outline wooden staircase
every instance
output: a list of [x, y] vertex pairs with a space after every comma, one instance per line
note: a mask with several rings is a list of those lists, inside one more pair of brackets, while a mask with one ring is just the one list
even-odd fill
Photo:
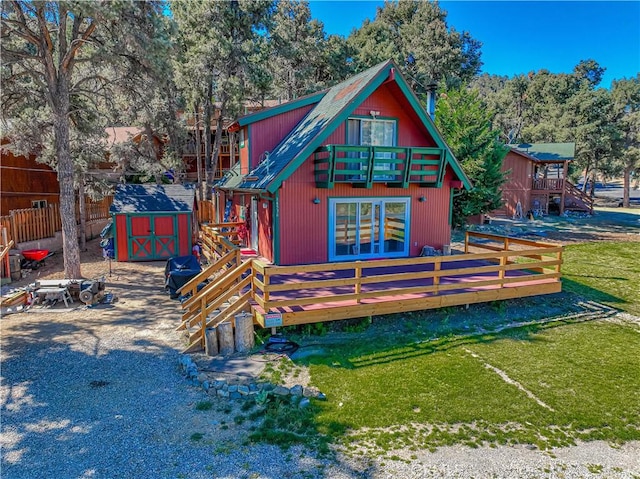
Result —
[[183, 303], [182, 321], [176, 330], [188, 332], [188, 345], [183, 353], [190, 353], [204, 349], [206, 329], [215, 327], [226, 321], [232, 321], [238, 313], [251, 311], [251, 305], [249, 301], [251, 297], [252, 267], [252, 259], [228, 270], [209, 283], [196, 294]]
[[592, 214], [593, 212], [593, 198], [586, 194], [576, 187], [569, 181], [565, 180], [564, 183], [565, 192], [564, 209], [574, 211], [583, 211]]
[[[251, 311], [251, 287], [254, 269], [253, 260], [242, 261], [241, 249], [228, 238], [233, 232], [233, 227], [239, 224], [224, 223], [215, 227], [203, 228], [203, 252], [210, 262], [208, 267], [178, 290], [179, 295], [189, 297], [182, 304], [183, 311], [180, 325], [175, 330], [184, 331], [188, 339], [188, 347], [182, 352], [189, 353], [204, 349], [206, 330], [227, 321], [233, 321], [236, 314]], [[227, 231], [220, 232], [220, 225]]]

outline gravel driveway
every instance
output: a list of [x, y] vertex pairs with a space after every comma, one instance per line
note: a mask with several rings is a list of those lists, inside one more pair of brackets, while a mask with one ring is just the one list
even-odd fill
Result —
[[[194, 405], [209, 398], [201, 389], [190, 385], [177, 368], [181, 343], [174, 329], [180, 315], [176, 304], [168, 299], [161, 288], [164, 263], [117, 263], [107, 288], [119, 298], [113, 305], [63, 312], [44, 311], [9, 315], [1, 318], [2, 380], [0, 387], [2, 466], [0, 476], [4, 479], [35, 478], [248, 478], [358, 478], [487, 477], [512, 478], [565, 477], [613, 477], [628, 478], [640, 476], [640, 443], [634, 442], [615, 449], [602, 442], [555, 450], [553, 454], [517, 447], [471, 449], [459, 446], [439, 449], [436, 453], [397, 451], [406, 461], [375, 459], [319, 459], [299, 448], [285, 451], [269, 446], [244, 445], [247, 430], [226, 419], [234, 412], [198, 411]], [[101, 272], [83, 264], [83, 273], [89, 278]], [[104, 268], [104, 264], [94, 260], [94, 268]], [[203, 435], [197, 442], [192, 437], [196, 432]]]

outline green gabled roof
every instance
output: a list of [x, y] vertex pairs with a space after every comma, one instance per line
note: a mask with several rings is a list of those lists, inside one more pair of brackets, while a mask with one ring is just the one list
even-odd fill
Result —
[[237, 119], [236, 123], [241, 127], [259, 121], [312, 104], [318, 103], [327, 92], [327, 90], [318, 92], [301, 97], [295, 100], [290, 101], [274, 107], [264, 109], [251, 114], [246, 115]]
[[513, 144], [507, 145], [513, 149], [526, 154], [539, 161], [572, 161], [575, 156], [575, 143], [536, 143], [532, 144], [524, 143], [522, 144]]
[[[468, 190], [472, 185], [432, 121], [393, 62], [388, 60], [350, 78], [333, 87], [326, 92], [320, 101], [268, 156], [265, 160], [245, 177], [239, 188], [253, 190], [264, 190], [274, 193], [281, 185], [326, 139], [350, 114], [384, 82], [391, 79], [397, 84], [438, 146], [446, 150], [446, 161]], [[229, 188], [228, 183], [220, 183], [222, 187]]]

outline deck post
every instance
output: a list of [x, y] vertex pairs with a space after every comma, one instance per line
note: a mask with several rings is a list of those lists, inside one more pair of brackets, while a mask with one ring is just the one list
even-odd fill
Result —
[[439, 273], [441, 270], [441, 261], [438, 257], [434, 263], [434, 269], [433, 284], [435, 288], [434, 294], [439, 295], [440, 275], [436, 273]]
[[201, 312], [201, 336], [200, 340], [202, 348], [204, 349], [206, 345], [206, 325], [207, 321], [206, 302], [206, 295], [201, 296], [200, 314]]
[[269, 268], [265, 266], [264, 270], [263, 279], [264, 286], [263, 293], [264, 308], [265, 312], [270, 312], [269, 299], [269, 293], [270, 277]]
[[361, 300], [359, 296], [361, 292], [361, 283], [362, 273], [361, 262], [356, 260], [354, 270], [355, 290], [355, 294], [359, 297], [356, 299], [357, 303], [361, 303]]
[[499, 274], [498, 276], [501, 281], [500, 284], [500, 288], [504, 287], [504, 283], [502, 281], [505, 277], [505, 267], [507, 263], [507, 260], [508, 256], [503, 254], [500, 258], [500, 265]]
[[467, 254], [469, 253], [469, 233], [467, 230], [465, 233], [465, 242], [464, 253]]

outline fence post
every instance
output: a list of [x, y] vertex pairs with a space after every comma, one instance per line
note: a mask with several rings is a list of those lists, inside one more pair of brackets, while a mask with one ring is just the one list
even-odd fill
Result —
[[362, 270], [361, 266], [360, 261], [356, 261], [354, 269], [355, 269], [354, 275], [355, 285], [355, 293], [358, 297], [356, 299], [357, 303], [361, 303], [360, 292], [361, 294], [361, 284]]
[[439, 294], [440, 277], [439, 273], [441, 270], [441, 262], [440, 258], [436, 258], [436, 260], [434, 263], [434, 269], [433, 284], [435, 288], [434, 292], [435, 294]]
[[18, 233], [18, 231], [16, 223], [15, 211], [10, 211], [10, 219], [11, 233], [16, 243], [20, 243], [21, 238], [20, 237]]

